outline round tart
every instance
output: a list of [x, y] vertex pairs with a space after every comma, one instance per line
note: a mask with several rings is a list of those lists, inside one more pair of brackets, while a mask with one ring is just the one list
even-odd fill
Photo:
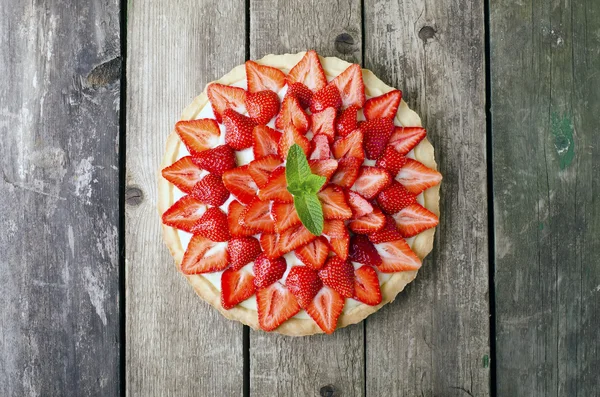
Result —
[[334, 57], [323, 58], [312, 51], [295, 54], [269, 55], [257, 61], [247, 61], [210, 85], [186, 108], [167, 141], [159, 182], [158, 203], [166, 242], [178, 267], [199, 295], [226, 316], [257, 329], [291, 335], [304, 335], [327, 332], [359, 322], [389, 302], [415, 277], [423, 259], [431, 250], [439, 213], [439, 184], [443, 176], [437, 172], [433, 149], [417, 114], [408, 108], [400, 91], [387, 86], [369, 71]]

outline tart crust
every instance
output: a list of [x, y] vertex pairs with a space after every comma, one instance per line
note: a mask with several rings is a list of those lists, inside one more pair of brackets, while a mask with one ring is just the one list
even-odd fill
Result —
[[[337, 328], [357, 323], [378, 310], [388, 302], [392, 302], [396, 297], [417, 275], [417, 271], [406, 271], [392, 274], [390, 278], [381, 285], [382, 301], [379, 305], [371, 306], [362, 303], [341, 314], [338, 321]], [[226, 318], [239, 321], [255, 329], [260, 329], [256, 311], [239, 305], [229, 310], [223, 308], [220, 301], [220, 292], [202, 274], [185, 276], [198, 295], [220, 311]], [[174, 185], [163, 178], [160, 171], [176, 161], [181, 143], [174, 130], [167, 138], [165, 153], [158, 174], [158, 211], [161, 216], [174, 202]], [[274, 332], [292, 336], [300, 336], [314, 334], [323, 332], [312, 319], [291, 318], [278, 327]], [[184, 250], [176, 229], [161, 223], [165, 241], [179, 270], [184, 254]], [[295, 54], [269, 55], [255, 62], [279, 68], [286, 73], [304, 56], [305, 52]], [[374, 97], [395, 89], [385, 84], [369, 70], [362, 69], [366, 95]], [[413, 251], [422, 259], [432, 250], [435, 228], [424, 231], [416, 236], [412, 245]], [[415, 159], [430, 168], [437, 169], [434, 154], [434, 148], [426, 138], [414, 148]], [[396, 123], [405, 126], [421, 126], [420, 117], [407, 106], [406, 102], [402, 100], [395, 119]], [[319, 57], [327, 77], [335, 77], [352, 64], [335, 57]], [[206, 88], [182, 113], [181, 120], [194, 119], [208, 103]], [[439, 184], [424, 192], [424, 206], [439, 217]], [[215, 82], [230, 85], [246, 79], [245, 66], [241, 64]]]

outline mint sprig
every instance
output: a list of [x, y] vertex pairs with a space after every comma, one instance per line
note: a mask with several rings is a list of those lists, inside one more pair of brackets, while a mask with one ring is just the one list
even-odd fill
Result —
[[287, 190], [294, 196], [294, 206], [302, 223], [313, 235], [318, 236], [322, 234], [324, 220], [322, 206], [318, 198], [317, 194], [325, 182], [326, 178], [312, 173], [306, 157], [302, 149], [299, 145], [295, 144], [289, 149], [286, 162], [286, 176]]

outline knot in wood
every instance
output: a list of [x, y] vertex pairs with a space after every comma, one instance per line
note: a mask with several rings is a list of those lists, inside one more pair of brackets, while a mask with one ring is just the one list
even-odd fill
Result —
[[326, 385], [322, 387], [321, 387], [319, 391], [321, 397], [336, 397], [340, 396], [340, 392], [339, 394], [338, 391], [335, 386], [331, 385]]
[[335, 39], [335, 47], [338, 52], [345, 55], [350, 54], [357, 51], [356, 40], [348, 33], [340, 33]]
[[141, 204], [144, 198], [143, 195], [144, 197], [142, 190], [137, 187], [127, 187], [125, 193], [125, 200], [127, 204], [133, 206], [137, 206]]
[[121, 57], [116, 57], [97, 66], [88, 74], [87, 78], [87, 82], [91, 87], [96, 88], [103, 87], [115, 82], [120, 79], [121, 71]]
[[436, 32], [434, 28], [430, 26], [425, 26], [420, 29], [420, 30], [418, 34], [421, 39], [426, 44], [429, 39], [433, 39], [435, 35]]

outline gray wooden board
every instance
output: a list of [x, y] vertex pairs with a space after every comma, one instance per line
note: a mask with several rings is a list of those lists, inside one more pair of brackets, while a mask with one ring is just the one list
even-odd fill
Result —
[[166, 139], [184, 108], [203, 90], [206, 83], [217, 78], [245, 60], [245, 12], [243, 2], [223, 1], [180, 1], [176, 6], [169, 1], [132, 1], [128, 7], [126, 184], [128, 200], [126, 207], [126, 313], [126, 346], [127, 394], [133, 396], [227, 396], [242, 395], [243, 377], [242, 324], [228, 320], [199, 298], [173, 264], [173, 260], [162, 240], [160, 221], [157, 212], [157, 177]]
[[599, 396], [598, 370], [600, 366], [600, 137], [600, 2], [593, 0], [554, 1], [528, 0], [519, 2], [492, 0], [490, 4], [491, 57], [493, 134], [495, 249], [497, 383], [498, 395], [523, 396]]
[[0, 229], [0, 396], [76, 396], [87, 395], [116, 396], [119, 392], [119, 371], [118, 168], [120, 46], [118, 1], [88, 1], [84, 6], [73, 3], [72, 7], [65, 7], [56, 1], [40, 2], [5, 0], [0, 5]]
[[417, 278], [394, 302], [366, 320], [366, 389], [369, 396], [483, 396], [490, 395], [488, 275], [488, 241], [486, 177], [486, 146], [483, 3], [441, 0], [434, 2], [398, 0], [394, 1], [379, 0], [365, 3], [365, 66], [389, 84], [402, 90], [406, 101], [421, 116], [435, 149], [439, 169], [444, 176], [441, 189], [441, 216], [433, 251], [424, 262]]
[[[363, 325], [359, 324], [342, 329], [329, 336], [322, 335], [298, 338], [294, 338], [254, 331], [250, 332], [250, 387], [252, 396], [276, 395], [281, 396], [362, 396], [364, 389], [364, 374]], [[257, 59], [267, 54], [293, 53], [315, 48], [321, 56], [337, 56], [352, 62], [361, 62], [361, 12], [360, 1], [303, 3], [292, 1], [250, 1], [250, 59]]]

